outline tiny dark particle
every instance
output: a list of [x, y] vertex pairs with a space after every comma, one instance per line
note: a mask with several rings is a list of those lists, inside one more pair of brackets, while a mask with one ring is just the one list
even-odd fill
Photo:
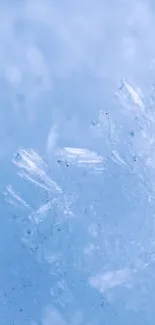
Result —
[[22, 312], [23, 311], [21, 307], [20, 312]]
[[29, 235], [31, 234], [31, 230], [29, 228], [27, 231], [28, 236]]
[[61, 228], [58, 228], [58, 231], [61, 231]]
[[62, 160], [57, 160], [57, 164], [58, 162], [60, 165], [61, 161]]
[[135, 134], [134, 131], [131, 131], [130, 134], [131, 137], [134, 137]]
[[20, 156], [21, 155], [17, 152], [15, 156], [15, 157], [17, 160]]

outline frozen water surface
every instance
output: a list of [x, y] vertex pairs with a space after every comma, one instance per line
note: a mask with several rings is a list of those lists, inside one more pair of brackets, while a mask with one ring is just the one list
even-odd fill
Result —
[[155, 313], [155, 127], [155, 6], [152, 0], [57, 0], [7, 0], [0, 3], [0, 194], [1, 221], [0, 236], [0, 325], [154, 325]]

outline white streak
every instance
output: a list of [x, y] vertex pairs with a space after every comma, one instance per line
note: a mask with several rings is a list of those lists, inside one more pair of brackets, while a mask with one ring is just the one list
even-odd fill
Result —
[[13, 160], [13, 163], [20, 168], [21, 168], [21, 172], [18, 173], [20, 176], [42, 187], [48, 191], [61, 193], [63, 192], [62, 190], [56, 182], [52, 180], [51, 179], [46, 173], [45, 168], [47, 166], [43, 160], [36, 152], [31, 149], [27, 151], [25, 150], [20, 150], [19, 152]]
[[47, 203], [40, 206], [39, 209], [34, 212], [31, 213], [29, 217], [29, 218], [37, 223], [38, 223], [42, 222], [45, 217], [47, 213], [48, 212], [49, 212], [53, 205], [55, 201], [56, 200], [52, 200]]
[[126, 268], [115, 271], [111, 271], [103, 274], [99, 274], [93, 277], [90, 277], [89, 280], [90, 285], [94, 288], [98, 290], [103, 293], [108, 291], [109, 290], [119, 286], [125, 285], [130, 281], [131, 277], [131, 271], [128, 269]]
[[98, 164], [103, 162], [103, 158], [100, 156], [95, 152], [91, 151], [87, 149], [79, 148], [75, 148], [65, 147], [61, 150], [59, 150], [57, 154], [61, 156], [70, 161], [75, 161], [80, 164]]
[[23, 206], [23, 207], [30, 208], [29, 204], [27, 204], [25, 200], [22, 199], [18, 193], [14, 191], [11, 185], [8, 185], [6, 189], [7, 189], [7, 192], [4, 193], [4, 195], [7, 201], [11, 203], [12, 204], [19, 204]]
[[117, 163], [121, 165], [123, 165], [127, 167], [129, 166], [125, 163], [125, 162], [120, 156], [118, 153], [119, 152], [113, 151], [112, 152], [112, 160]]
[[141, 113], [144, 113], [144, 110], [145, 106], [143, 101], [142, 98], [140, 89], [136, 90], [129, 84], [124, 80], [122, 80], [121, 87], [120, 85], [119, 91], [116, 92], [116, 95], [122, 103], [124, 105], [131, 108], [131, 107], [135, 109], [135, 107], [139, 107]]
[[47, 140], [47, 151], [48, 155], [51, 155], [52, 150], [55, 148], [56, 143], [58, 136], [57, 132], [56, 131], [56, 126], [52, 126], [49, 132]]
[[125, 86], [133, 102], [137, 105], [142, 108], [144, 108], [144, 104], [139, 94], [133, 89], [131, 85], [130, 85], [126, 82], [124, 82], [124, 86]]

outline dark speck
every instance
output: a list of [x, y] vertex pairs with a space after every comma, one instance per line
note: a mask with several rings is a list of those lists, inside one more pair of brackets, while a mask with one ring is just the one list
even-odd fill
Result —
[[91, 123], [94, 127], [96, 124], [96, 122], [95, 121], [91, 121]]
[[85, 215], [86, 214], [88, 213], [88, 209], [86, 207], [84, 210]]
[[37, 252], [39, 250], [39, 246], [36, 246], [35, 251]]
[[15, 156], [16, 159], [20, 158], [20, 154], [17, 152]]
[[134, 137], [135, 134], [134, 131], [131, 131], [130, 134], [131, 137]]
[[20, 309], [20, 313], [21, 312], [24, 310]]

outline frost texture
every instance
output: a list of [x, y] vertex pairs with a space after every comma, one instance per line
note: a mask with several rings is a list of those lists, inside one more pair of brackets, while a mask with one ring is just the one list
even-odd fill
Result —
[[84, 1], [22, 0], [0, 4], [1, 29], [0, 34], [1, 51], [0, 56], [0, 101], [1, 105], [0, 118], [1, 223], [0, 246], [1, 269], [0, 276], [0, 324], [7, 325], [104, 325], [118, 324], [123, 325], [154, 325], [155, 285], [154, 267], [155, 255], [155, 225], [154, 221], [155, 201], [155, 89], [154, 84], [155, 66], [153, 37], [155, 28], [155, 10], [153, 2], [145, 1]]

